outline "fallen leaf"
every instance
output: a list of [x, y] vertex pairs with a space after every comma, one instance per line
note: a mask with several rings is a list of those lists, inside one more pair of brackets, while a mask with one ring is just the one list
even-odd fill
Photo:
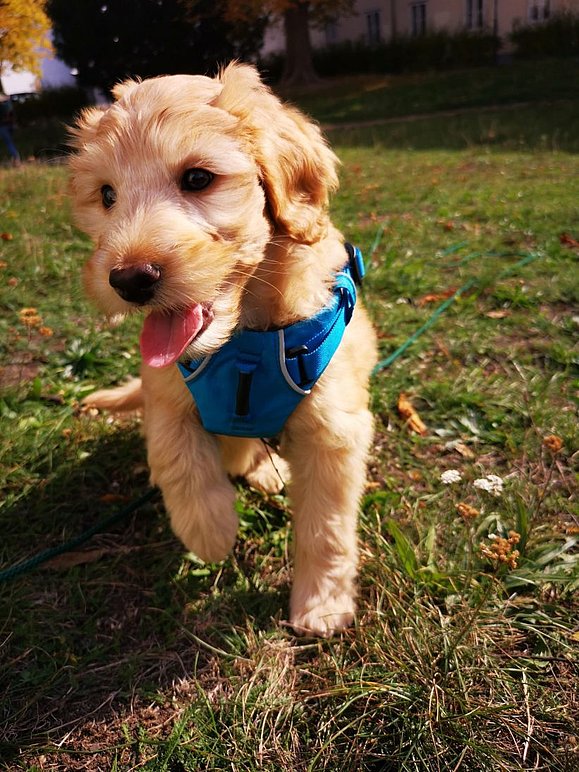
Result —
[[437, 302], [447, 299], [456, 293], [456, 288], [449, 288], [449, 289], [439, 293], [432, 293], [425, 295], [417, 300], [416, 303], [419, 306], [423, 306], [430, 303]]
[[511, 312], [507, 309], [500, 310], [492, 310], [486, 313], [485, 315], [490, 318], [495, 319], [501, 319], [510, 316]]
[[53, 559], [46, 563], [47, 568], [55, 570], [66, 570], [73, 567], [98, 561], [106, 554], [111, 553], [110, 549], [100, 548], [77, 552], [67, 552]]
[[465, 458], [471, 459], [475, 459], [475, 453], [467, 446], [463, 443], [457, 441], [454, 445], [454, 450], [456, 450], [459, 454]]
[[437, 338], [435, 341], [436, 346], [439, 350], [447, 359], [451, 359], [451, 354], [447, 347], [442, 341]]
[[579, 249], [579, 241], [573, 237], [568, 233], [565, 232], [560, 234], [559, 238], [560, 242], [563, 246], [567, 246], [573, 248]]
[[2, 240], [9, 241], [13, 240], [13, 235], [10, 233], [4, 232], [0, 234], [0, 237]]
[[400, 415], [405, 419], [408, 426], [411, 430], [421, 435], [425, 435], [428, 430], [408, 398], [403, 392], [399, 395], [397, 407]]
[[124, 503], [129, 501], [129, 497], [121, 494], [109, 493], [101, 496], [99, 500], [104, 503]]

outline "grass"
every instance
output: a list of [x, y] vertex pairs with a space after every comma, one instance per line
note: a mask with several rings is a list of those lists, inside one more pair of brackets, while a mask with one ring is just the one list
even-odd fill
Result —
[[512, 65], [492, 68], [401, 75], [359, 76], [343, 79], [330, 79], [323, 85], [312, 90], [308, 87], [287, 94], [324, 123], [341, 123], [356, 120], [390, 119], [412, 114], [480, 107], [510, 105], [525, 102], [537, 103], [564, 100], [576, 100], [579, 95], [579, 85], [576, 75], [577, 60], [541, 60], [540, 67], [534, 62], [518, 62]]
[[[343, 165], [341, 190], [333, 203], [334, 218], [348, 238], [363, 247], [370, 267], [364, 293], [386, 357], [420, 327], [451, 291], [477, 280], [407, 352], [374, 379], [372, 400], [378, 426], [360, 522], [361, 560], [359, 612], [355, 629], [328, 641], [298, 640], [284, 624], [291, 578], [289, 504], [283, 496], [265, 497], [239, 486], [241, 536], [234, 555], [222, 565], [205, 565], [183, 551], [171, 534], [159, 499], [57, 561], [0, 587], [0, 758], [6, 769], [216, 770], [570, 770], [579, 764], [577, 677], [579, 558], [576, 492], [577, 290], [579, 160], [564, 121], [577, 109], [576, 94], [562, 112], [538, 107], [492, 113], [493, 135], [488, 134], [489, 112], [331, 132]], [[114, 331], [104, 328], [83, 297], [78, 275], [91, 246], [71, 225], [64, 168], [31, 164], [1, 171], [0, 233], [0, 402], [1, 566], [75, 536], [146, 490], [147, 475], [137, 419], [116, 422], [79, 411], [79, 398], [138, 369], [137, 329], [133, 324]], [[436, 75], [415, 78], [414, 113], [431, 110]], [[427, 427], [424, 435], [413, 433], [396, 408], [405, 392]], [[491, 473], [503, 479], [503, 493], [496, 497], [473, 484]], [[444, 485], [439, 476], [452, 468], [461, 481]]]

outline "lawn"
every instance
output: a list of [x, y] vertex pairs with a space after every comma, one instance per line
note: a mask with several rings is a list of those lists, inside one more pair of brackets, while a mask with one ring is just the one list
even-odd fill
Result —
[[[171, 534], [159, 496], [58, 558], [0, 585], [0, 765], [12, 770], [373, 770], [575, 770], [579, 765], [579, 699], [577, 689], [579, 637], [579, 509], [576, 501], [578, 448], [577, 395], [579, 146], [571, 129], [579, 111], [577, 92], [550, 109], [543, 102], [514, 109], [511, 102], [534, 101], [512, 89], [501, 110], [490, 97], [457, 107], [432, 94], [447, 92], [447, 75], [413, 76], [412, 107], [395, 111], [384, 125], [333, 128], [328, 133], [343, 163], [340, 190], [332, 204], [335, 222], [365, 253], [369, 268], [363, 296], [378, 330], [382, 358], [392, 360], [372, 380], [376, 434], [360, 521], [361, 562], [359, 611], [354, 629], [327, 641], [296, 638], [285, 623], [291, 576], [291, 526], [288, 500], [239, 487], [240, 538], [233, 556], [221, 565], [205, 565], [184, 550]], [[107, 329], [84, 299], [78, 275], [91, 245], [71, 224], [65, 168], [29, 163], [18, 169], [0, 168], [0, 522], [0, 569], [74, 538], [149, 490], [138, 418], [116, 420], [79, 409], [82, 396], [138, 371], [137, 325]], [[293, 97], [324, 122], [348, 124], [359, 119], [356, 108], [331, 116], [326, 90]], [[510, 91], [497, 85], [497, 69], [462, 74], [480, 94]], [[341, 87], [343, 105], [356, 105], [361, 89], [359, 80]], [[405, 79], [390, 81], [402, 96]], [[400, 395], [405, 395], [414, 412], [408, 415]]]
[[469, 108], [545, 102], [552, 103], [577, 100], [579, 96], [579, 80], [577, 76], [577, 60], [552, 59], [539, 62], [517, 62], [512, 65], [487, 69], [449, 70], [445, 72], [417, 73], [402, 75], [358, 76], [342, 79], [329, 79], [314, 89], [304, 88], [290, 92], [287, 96], [296, 100], [303, 108], [325, 123], [338, 123], [356, 120], [391, 119], [412, 114]]

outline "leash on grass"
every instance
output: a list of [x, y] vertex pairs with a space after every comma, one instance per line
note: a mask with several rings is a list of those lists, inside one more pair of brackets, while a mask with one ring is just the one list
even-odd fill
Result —
[[[102, 520], [76, 537], [58, 546], [50, 548], [0, 571], [0, 584], [30, 572], [40, 565], [83, 544], [96, 534], [123, 520], [154, 497], [158, 492], [154, 487], [119, 511]], [[472, 278], [467, 281], [448, 298], [438, 306], [424, 324], [419, 328], [400, 346], [386, 358], [379, 362], [371, 373], [375, 375], [387, 368], [397, 359], [422, 335], [433, 326], [442, 314], [458, 299], [469, 290], [482, 284], [479, 279]], [[515, 273], [525, 265], [539, 258], [540, 253], [515, 253], [473, 252], [461, 260], [459, 265], [465, 264], [478, 257], [521, 257], [516, 263], [499, 273], [493, 284]], [[369, 258], [375, 253], [384, 232], [383, 226], [378, 231], [370, 249]], [[467, 242], [462, 242], [448, 248], [441, 253], [444, 255], [454, 254], [467, 245]]]
[[[387, 357], [379, 362], [372, 371], [373, 376], [386, 369], [398, 358], [423, 334], [433, 326], [441, 315], [458, 299], [470, 289], [481, 285], [481, 280], [474, 278], [470, 278], [448, 298], [440, 304], [422, 326], [415, 331], [406, 341]], [[473, 259], [480, 257], [521, 257], [516, 263], [500, 272], [493, 284], [516, 273], [519, 269], [542, 256], [538, 252], [520, 253], [474, 252], [462, 259], [458, 265], [463, 265]], [[462, 242], [452, 246], [442, 252], [443, 256], [457, 252], [469, 243]], [[384, 230], [383, 227], [378, 233], [375, 239], [370, 252], [371, 257], [378, 245]]]
[[29, 558], [0, 571], [0, 582], [5, 582], [30, 572], [40, 565], [64, 553], [68, 552], [89, 540], [91, 537], [122, 520], [153, 498], [158, 492], [156, 488], [151, 488], [143, 495], [119, 511], [102, 520], [79, 535], [60, 545], [44, 550]]

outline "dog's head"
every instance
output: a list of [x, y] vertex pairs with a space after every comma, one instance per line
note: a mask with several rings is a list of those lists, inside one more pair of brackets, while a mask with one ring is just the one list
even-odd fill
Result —
[[265, 254], [269, 242], [281, 238], [310, 245], [323, 238], [328, 228], [328, 193], [337, 185], [336, 160], [317, 128], [295, 109], [283, 105], [261, 82], [254, 67], [232, 63], [216, 79], [184, 75], [125, 82], [114, 90], [116, 101], [108, 110], [90, 109], [84, 112], [73, 130], [73, 144], [78, 152], [71, 158], [73, 203], [78, 224], [93, 238], [96, 248], [84, 271], [86, 291], [111, 318], [141, 307], [148, 311], [141, 336], [142, 357], [150, 366], [163, 367], [186, 355], [192, 359], [211, 352], [228, 340], [238, 323], [245, 286]]

